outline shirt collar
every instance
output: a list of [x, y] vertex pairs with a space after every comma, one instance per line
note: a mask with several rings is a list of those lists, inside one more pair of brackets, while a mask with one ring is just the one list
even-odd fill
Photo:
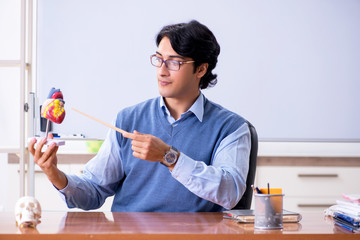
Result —
[[[188, 112], [192, 112], [197, 117], [200, 122], [202, 122], [203, 118], [204, 110], [204, 97], [201, 91], [199, 96], [194, 103], [186, 113]], [[170, 113], [165, 104], [163, 97], [160, 96], [160, 107], [166, 111], [164, 112], [168, 115], [170, 115]]]

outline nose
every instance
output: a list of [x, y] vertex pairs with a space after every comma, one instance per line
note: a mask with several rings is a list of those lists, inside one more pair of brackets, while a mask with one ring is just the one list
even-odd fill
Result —
[[168, 76], [170, 73], [168, 69], [169, 68], [167, 68], [165, 63], [163, 63], [161, 67], [157, 68], [157, 71], [160, 76]]

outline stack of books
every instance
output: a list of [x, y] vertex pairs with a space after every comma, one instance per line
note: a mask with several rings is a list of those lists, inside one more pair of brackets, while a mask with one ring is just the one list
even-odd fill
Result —
[[334, 220], [334, 224], [342, 228], [352, 232], [360, 233], [360, 194], [343, 194], [343, 200], [337, 200], [336, 204], [325, 210], [325, 214], [331, 216]]

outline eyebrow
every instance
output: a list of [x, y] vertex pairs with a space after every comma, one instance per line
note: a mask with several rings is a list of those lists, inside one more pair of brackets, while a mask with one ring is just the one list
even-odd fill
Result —
[[[185, 58], [179, 55], [169, 55], [170, 58], [178, 58], [185, 59]], [[162, 54], [157, 51], [156, 50], [156, 54], [160, 54], [158, 55], [163, 56]]]

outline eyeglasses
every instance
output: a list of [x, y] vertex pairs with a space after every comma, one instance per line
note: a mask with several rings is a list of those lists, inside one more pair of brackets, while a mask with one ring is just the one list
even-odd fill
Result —
[[156, 67], [160, 68], [164, 62], [168, 70], [177, 71], [180, 69], [180, 65], [188, 63], [192, 63], [196, 61], [179, 61], [170, 59], [166, 60], [164, 60], [160, 57], [159, 57], [154, 54], [155, 55], [151, 55], [150, 58], [151, 64]]

